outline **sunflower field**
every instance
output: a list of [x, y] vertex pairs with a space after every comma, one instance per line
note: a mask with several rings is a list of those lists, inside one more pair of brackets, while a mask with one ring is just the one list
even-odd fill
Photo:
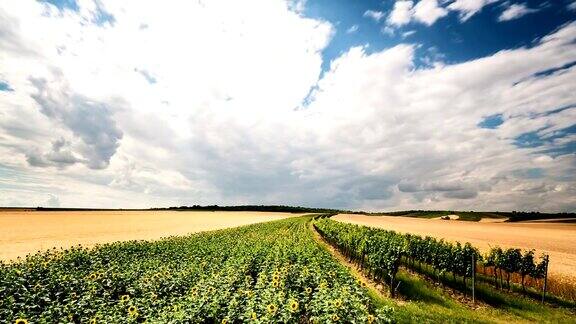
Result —
[[8, 264], [0, 262], [0, 323], [238, 323], [242, 322], [255, 323], [371, 323], [392, 321], [392, 308], [375, 308], [364, 288], [315, 240], [309, 226], [311, 216], [305, 216], [229, 229], [199, 233], [183, 237], [171, 237], [156, 241], [133, 241], [105, 244], [89, 249], [80, 246], [65, 250], [52, 250], [32, 255], [19, 262]]

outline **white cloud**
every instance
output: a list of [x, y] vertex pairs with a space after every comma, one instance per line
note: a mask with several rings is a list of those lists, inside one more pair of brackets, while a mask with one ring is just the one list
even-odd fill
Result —
[[576, 1], [573, 1], [567, 5], [567, 8], [570, 10], [576, 11]]
[[359, 26], [357, 25], [353, 25], [347, 29], [346, 32], [347, 34], [351, 34], [356, 32], [357, 30], [358, 32]]
[[412, 21], [416, 21], [429, 26], [433, 24], [439, 19], [447, 15], [449, 11], [439, 5], [438, 0], [421, 0], [414, 5], [413, 1], [400, 0], [395, 2], [392, 10], [387, 19], [387, 24], [390, 26], [400, 27], [408, 24]]
[[435, 23], [439, 19], [447, 15], [448, 11], [439, 5], [437, 0], [420, 0], [414, 7], [414, 16], [415, 20], [419, 21], [429, 26]]
[[364, 12], [363, 16], [366, 17], [370, 18], [377, 22], [378, 22], [384, 17], [384, 13], [380, 11], [378, 11], [368, 10]]
[[389, 25], [398, 26], [396, 27], [402, 26], [407, 24], [411, 21], [413, 13], [413, 1], [398, 0], [394, 4], [394, 6], [392, 11], [388, 17], [387, 22]]
[[462, 21], [466, 21], [472, 17], [472, 16], [481, 11], [483, 7], [488, 5], [500, 1], [498, 0], [456, 0], [449, 5], [448, 8], [450, 10], [459, 12], [460, 20]]
[[[89, 23], [93, 8], [82, 2], [80, 12], [54, 10], [52, 6], [32, 1], [11, 1], [0, 4], [0, 33], [11, 36], [0, 40], [2, 59], [0, 74], [14, 91], [0, 93], [0, 205], [46, 205], [52, 194], [63, 207], [145, 207], [190, 204], [274, 203], [373, 209], [433, 208], [500, 210], [513, 209], [576, 210], [575, 155], [555, 155], [539, 151], [565, 145], [570, 138], [556, 139], [539, 148], [517, 148], [513, 142], [518, 135], [533, 131], [545, 138], [574, 123], [575, 107], [552, 114], [545, 113], [576, 102], [575, 66], [546, 75], [535, 74], [576, 61], [576, 24], [567, 25], [528, 48], [512, 49], [460, 64], [437, 63], [440, 53], [432, 56], [429, 67], [415, 67], [415, 45], [403, 44], [368, 54], [366, 48], [354, 47], [335, 60], [320, 81], [321, 55], [334, 30], [329, 23], [303, 17], [283, 1], [266, 0], [235, 4], [228, 1], [180, 2], [160, 7], [143, 1], [103, 3], [115, 19], [114, 25], [96, 26]], [[477, 125], [484, 117], [501, 113], [505, 122], [496, 129], [481, 129]], [[542, 168], [541, 178], [529, 178], [531, 168]], [[301, 102], [316, 85], [309, 104], [303, 107]], [[147, 71], [157, 82], [149, 82], [140, 71]]]
[[[333, 152], [335, 160], [354, 159], [354, 169], [348, 174], [360, 173], [364, 176], [381, 177], [381, 186], [387, 189], [389, 183], [397, 183], [390, 198], [377, 202], [365, 200], [363, 206], [393, 207], [399, 209], [416, 207], [427, 208], [462, 208], [468, 206], [473, 209], [515, 209], [574, 210], [576, 199], [568, 196], [576, 192], [575, 178], [564, 173], [574, 169], [574, 155], [556, 157], [536, 152], [552, 147], [517, 149], [512, 142], [521, 134], [546, 127], [550, 132], [572, 126], [576, 109], [572, 108], [555, 114], [547, 115], [542, 113], [568, 105], [576, 99], [576, 84], [570, 81], [576, 77], [575, 67], [544, 77], [534, 77], [536, 72], [563, 65], [576, 59], [576, 25], [572, 24], [545, 38], [535, 47], [500, 52], [492, 56], [456, 65], [436, 65], [432, 68], [415, 70], [412, 64], [414, 47], [401, 45], [379, 53], [366, 54], [362, 48], [353, 49], [333, 63], [331, 71], [322, 79], [310, 109], [321, 115], [324, 123], [339, 126], [327, 129], [322, 137], [333, 141], [328, 147], [339, 147], [339, 153]], [[479, 129], [477, 125], [483, 117], [504, 112], [506, 121], [496, 130]], [[530, 168], [542, 168], [544, 177], [536, 179], [517, 178]], [[545, 185], [540, 193], [523, 190], [510, 192], [510, 187]], [[520, 196], [530, 196], [530, 202], [518, 202]], [[412, 190], [401, 184], [412, 183]]]
[[410, 30], [408, 31], [407, 31], [403, 33], [402, 34], [402, 38], [406, 38], [416, 33], [416, 31], [414, 30]]
[[512, 4], [505, 9], [498, 18], [498, 21], [502, 22], [503, 21], [508, 21], [512, 20], [517, 19], [527, 14], [532, 13], [537, 11], [539, 10], [528, 8], [525, 4], [519, 3], [521, 4]]

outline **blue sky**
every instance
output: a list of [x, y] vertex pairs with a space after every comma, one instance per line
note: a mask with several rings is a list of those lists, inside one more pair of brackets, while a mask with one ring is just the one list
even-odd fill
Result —
[[282, 204], [372, 210], [430, 209], [576, 211], [576, 1], [463, 0], [365, 1], [316, 0], [174, 1], [168, 6], [153, 2], [121, 2], [109, 0], [59, 0], [29, 1], [8, 0], [0, 5], [0, 206], [141, 207], [204, 204]]
[[[431, 27], [419, 22], [412, 22], [395, 30], [394, 35], [382, 31], [386, 16], [378, 23], [364, 14], [369, 11], [388, 13], [393, 9], [394, 1], [356, 1], [334, 0], [308, 0], [303, 13], [306, 17], [324, 19], [337, 26], [333, 39], [323, 52], [325, 70], [331, 61], [353, 46], [368, 46], [368, 51], [378, 51], [405, 41], [414, 42], [421, 45], [418, 52], [420, 59], [434, 52], [441, 54], [446, 63], [457, 63], [490, 55], [501, 50], [530, 45], [537, 39], [548, 34], [576, 18], [576, 11], [567, 10], [566, 6], [571, 1], [497, 1], [487, 5], [465, 22], [461, 21], [457, 12], [449, 12], [445, 17], [438, 19]], [[510, 3], [519, 3], [536, 11], [508, 21], [498, 21], [498, 18]], [[357, 26], [357, 31], [350, 33], [345, 32], [353, 26]], [[414, 31], [412, 35], [403, 38], [402, 33]]]

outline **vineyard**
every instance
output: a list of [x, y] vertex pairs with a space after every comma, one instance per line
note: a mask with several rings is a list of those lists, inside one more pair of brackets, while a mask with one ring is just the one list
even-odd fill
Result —
[[539, 262], [535, 261], [534, 252], [517, 249], [509, 249], [493, 248], [486, 256], [482, 256], [478, 250], [468, 243], [463, 245], [458, 242], [454, 244], [433, 238], [409, 234], [401, 234], [396, 232], [356, 225], [342, 223], [325, 218], [315, 223], [315, 227], [328, 241], [336, 246], [351, 260], [355, 261], [372, 276], [388, 284], [393, 297], [395, 293], [395, 281], [397, 273], [401, 264], [414, 269], [422, 269], [423, 264], [432, 269], [432, 277], [439, 278], [451, 273], [455, 282], [457, 276], [462, 279], [463, 285], [467, 286], [467, 280], [476, 277], [478, 269], [482, 268], [481, 275], [488, 276], [488, 272], [495, 277], [493, 281], [485, 280], [500, 289], [511, 289], [511, 279], [514, 275], [519, 278], [522, 289], [526, 293], [527, 278], [532, 278], [533, 288], [540, 288], [539, 279], [545, 278], [548, 264], [548, 256], [542, 256]]
[[311, 217], [300, 217], [273, 222], [196, 234], [185, 237], [173, 237], [154, 242], [134, 241], [101, 245], [91, 250], [80, 247], [64, 250], [54, 250], [30, 256], [20, 263], [0, 265], [0, 323], [81, 323], [168, 322], [173, 323], [216, 322], [220, 323], [251, 322], [259, 323], [276, 322], [312, 322], [321, 323], [358, 321], [366, 323], [390, 321], [391, 309], [386, 307], [374, 308], [364, 288], [315, 241], [307, 225]]

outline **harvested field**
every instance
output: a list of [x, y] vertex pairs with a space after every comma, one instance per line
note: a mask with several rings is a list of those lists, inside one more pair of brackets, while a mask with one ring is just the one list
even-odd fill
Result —
[[19, 256], [23, 258], [26, 254], [54, 247], [68, 247], [79, 244], [86, 246], [92, 246], [99, 243], [127, 240], [152, 240], [171, 235], [183, 235], [195, 232], [218, 229], [287, 218], [298, 214], [266, 212], [215, 212], [193, 211], [44, 211], [20, 211], [6, 210], [0, 212], [0, 260], [13, 260]]
[[492, 223], [449, 221], [393, 216], [373, 216], [341, 214], [334, 217], [335, 220], [351, 223], [382, 228], [405, 233], [412, 233], [422, 235], [427, 235], [452, 241], [469, 242], [483, 251], [487, 251], [491, 246], [500, 246], [504, 248], [510, 248], [535, 249], [538, 255], [544, 252], [550, 254], [550, 272], [565, 276], [576, 277], [576, 223], [547, 223], [543, 222], [519, 223]]

